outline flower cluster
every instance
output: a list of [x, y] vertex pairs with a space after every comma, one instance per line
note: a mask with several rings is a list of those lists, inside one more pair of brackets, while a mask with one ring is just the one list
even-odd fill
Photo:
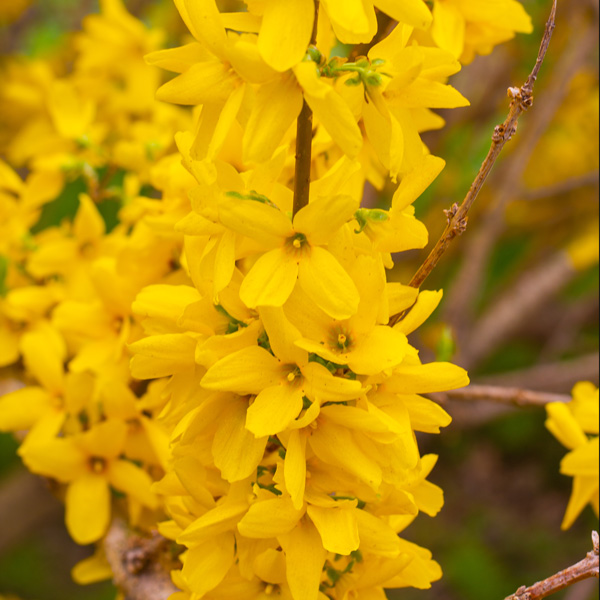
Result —
[[[442, 573], [430, 552], [398, 536], [421, 511], [433, 517], [443, 505], [442, 490], [426, 480], [438, 457], [420, 455], [415, 432], [436, 433], [451, 422], [447, 412], [421, 395], [467, 385], [466, 371], [443, 362], [423, 364], [407, 337], [437, 308], [442, 292], [422, 291], [386, 279], [396, 253], [425, 247], [429, 235], [411, 205], [441, 172], [445, 161], [429, 154], [419, 135], [444, 123], [431, 109], [466, 106], [469, 102], [446, 81], [470, 57], [530, 26], [515, 0], [493, 2], [506, 19], [470, 0], [438, 0], [432, 12], [423, 0], [249, 0], [236, 12], [219, 12], [215, 0], [174, 0], [194, 40], [176, 49], [161, 49], [161, 32], [150, 30], [127, 13], [119, 0], [102, 0], [102, 14], [88, 17], [74, 41], [73, 70], [65, 74], [49, 62], [8, 62], [0, 95], [3, 134], [0, 147], [8, 162], [0, 162], [0, 367], [23, 361], [27, 386], [0, 398], [0, 431], [26, 432], [19, 452], [29, 470], [63, 483], [67, 530], [82, 545], [102, 539], [116, 507], [140, 530], [155, 526], [181, 550], [172, 599], [284, 597], [295, 600], [382, 598], [386, 587], [429, 587]], [[310, 179], [303, 197], [294, 178], [296, 120], [308, 111], [315, 117], [305, 153]], [[388, 208], [360, 206], [366, 181], [380, 189], [389, 178], [398, 185]], [[80, 582], [108, 576], [102, 554], [75, 570]], [[153, 65], [177, 74], [157, 91], [158, 100], [196, 107], [193, 112], [153, 100], [161, 73]], [[390, 32], [379, 30], [376, 9], [397, 24]], [[343, 45], [372, 43], [365, 57]], [[392, 328], [391, 316], [404, 315]]]
[[[66, 522], [70, 535], [82, 545], [102, 539], [110, 521], [113, 489], [123, 494], [133, 523], [142, 522], [159, 506], [150, 484], [165, 472], [168, 449], [167, 430], [153, 418], [163, 406], [160, 383], [139, 391], [129, 373], [127, 345], [143, 334], [131, 311], [131, 303], [142, 288], [170, 276], [181, 251], [182, 239], [171, 227], [190, 207], [184, 190], [193, 180], [179, 163], [173, 140], [176, 130], [190, 126], [191, 118], [185, 111], [152, 100], [160, 75], [145, 64], [143, 54], [156, 48], [162, 36], [131, 17], [117, 0], [102, 2], [103, 14], [86, 17], [83, 31], [72, 40], [73, 72], [65, 74], [51, 61], [16, 59], [7, 61], [0, 98], [3, 130], [2, 151], [9, 162], [0, 163], [0, 367], [23, 364], [26, 386], [0, 398], [0, 431], [26, 432], [19, 452], [29, 470], [65, 484]], [[155, 198], [159, 192], [165, 196], [160, 203]], [[24, 180], [13, 168], [25, 173]]]
[[597, 516], [600, 514], [599, 505], [599, 389], [589, 382], [580, 382], [572, 389], [573, 400], [567, 404], [555, 402], [548, 405], [546, 427], [570, 451], [560, 463], [560, 473], [573, 477], [573, 489], [562, 524], [562, 529], [569, 528], [587, 504], [591, 504]]

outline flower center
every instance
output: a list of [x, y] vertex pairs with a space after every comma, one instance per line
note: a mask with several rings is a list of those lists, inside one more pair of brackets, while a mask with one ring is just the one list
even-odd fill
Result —
[[298, 257], [307, 251], [310, 247], [307, 239], [305, 235], [301, 233], [297, 233], [291, 237], [286, 240], [286, 250], [294, 256]]
[[99, 474], [103, 473], [106, 467], [106, 463], [105, 459], [98, 457], [91, 457], [89, 461], [89, 465], [92, 472]]
[[336, 352], [340, 352], [344, 353], [349, 351], [353, 344], [353, 339], [351, 334], [346, 325], [337, 324], [332, 327], [329, 335], [328, 344], [331, 349]]

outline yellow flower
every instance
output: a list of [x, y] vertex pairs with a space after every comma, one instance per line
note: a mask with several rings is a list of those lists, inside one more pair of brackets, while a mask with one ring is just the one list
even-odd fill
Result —
[[240, 289], [240, 298], [250, 308], [262, 306], [282, 306], [298, 284], [315, 304], [334, 318], [346, 319], [357, 311], [359, 297], [353, 281], [333, 255], [323, 247], [345, 223], [351, 219], [358, 205], [351, 197], [339, 196], [314, 200], [296, 214], [292, 221], [276, 207], [253, 200], [242, 200], [225, 196], [219, 207], [219, 218], [225, 226], [263, 244], [268, 251], [257, 260], [246, 275]]
[[202, 386], [208, 389], [256, 395], [247, 412], [246, 428], [259, 437], [278, 434], [292, 424], [302, 411], [304, 397], [311, 402], [343, 402], [358, 397], [363, 391], [360, 382], [334, 377], [328, 369], [315, 362], [309, 362], [309, 353], [293, 344], [302, 336], [285, 318], [281, 309], [262, 308], [260, 313], [273, 354], [260, 346], [251, 346], [228, 355], [212, 366], [201, 381]]
[[80, 544], [88, 544], [98, 540], [104, 535], [109, 524], [111, 508], [110, 485], [127, 494], [149, 508], [156, 508], [156, 498], [150, 490], [151, 480], [147, 473], [132, 463], [119, 458], [125, 442], [128, 427], [120, 420], [109, 420], [94, 426], [89, 431], [66, 438], [57, 438], [30, 445], [20, 451], [23, 460], [32, 472], [54, 478], [61, 482], [69, 484], [66, 493], [66, 525], [73, 539]]
[[531, 33], [533, 27], [529, 16], [521, 4], [516, 0], [489, 0], [482, 2], [475, 0], [434, 0], [431, 34], [434, 41], [439, 47], [449, 52], [464, 64], [471, 62], [476, 54], [489, 54], [495, 45], [513, 38], [516, 32]]
[[[587, 504], [591, 504], [598, 517], [599, 511], [599, 440], [598, 436], [599, 404], [598, 388], [588, 382], [580, 382], [572, 390], [573, 399], [569, 404], [555, 403], [548, 404], [546, 426], [561, 443], [571, 450], [561, 461], [560, 473], [573, 477], [573, 487], [571, 495], [561, 527], [563, 529], [568, 529]], [[590, 437], [585, 434], [597, 434]]]

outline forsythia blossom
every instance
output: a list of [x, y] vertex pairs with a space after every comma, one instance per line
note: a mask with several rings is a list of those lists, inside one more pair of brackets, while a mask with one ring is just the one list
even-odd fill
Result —
[[567, 404], [555, 402], [548, 405], [546, 426], [555, 437], [570, 451], [562, 460], [560, 466], [560, 473], [573, 477], [573, 489], [562, 524], [562, 529], [568, 529], [587, 504], [591, 504], [597, 516], [599, 515], [599, 424], [599, 389], [589, 382], [580, 382], [572, 389], [573, 400]]

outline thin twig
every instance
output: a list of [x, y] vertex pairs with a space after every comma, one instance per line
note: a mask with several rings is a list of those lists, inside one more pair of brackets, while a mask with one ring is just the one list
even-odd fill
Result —
[[571, 31], [578, 36], [581, 31], [585, 32], [566, 48], [553, 68], [549, 84], [544, 88], [544, 101], [529, 119], [527, 129], [519, 139], [517, 147], [501, 171], [497, 173], [493, 196], [473, 235], [466, 242], [463, 253], [464, 259], [459, 271], [454, 279], [445, 303], [445, 315], [457, 330], [457, 338], [461, 342], [462, 332], [472, 330], [471, 317], [474, 305], [480, 296], [490, 259], [498, 240], [506, 228], [504, 215], [507, 205], [520, 194], [522, 178], [531, 156], [554, 117], [561, 107], [568, 92], [570, 83], [584, 60], [597, 44], [597, 26], [593, 25], [585, 29], [585, 18], [581, 15], [572, 24]]
[[504, 123], [495, 127], [490, 149], [470, 189], [459, 208], [457, 203], [447, 212], [448, 224], [444, 232], [427, 258], [408, 284], [413, 287], [419, 288], [435, 267], [453, 239], [465, 231], [468, 219], [468, 213], [500, 153], [506, 144], [516, 132], [518, 120], [522, 113], [533, 105], [533, 87], [546, 54], [555, 25], [556, 9], [556, 0], [554, 0], [535, 65], [524, 85], [520, 88], [512, 87], [508, 89], [508, 94], [511, 100], [509, 113]]
[[[297, 121], [294, 191], [293, 204], [293, 215], [295, 216], [303, 207], [307, 206], [309, 201], [312, 153], [313, 121], [313, 113], [306, 101], [307, 100], [303, 100], [303, 106]], [[317, 34], [319, 3], [315, 0], [315, 10], [314, 23], [311, 44], [315, 43]]]
[[520, 276], [517, 281], [498, 298], [481, 318], [476, 322], [466, 340], [461, 343], [462, 351], [457, 361], [465, 368], [471, 368], [480, 363], [505, 341], [515, 333], [526, 319], [530, 318], [550, 298], [569, 283], [578, 274], [566, 252], [560, 251], [552, 256], [545, 262], [533, 269], [527, 271]]
[[483, 377], [479, 379], [478, 383], [489, 385], [494, 385], [510, 387], [525, 387], [529, 389], [544, 390], [551, 389], [555, 391], [569, 392], [575, 383], [583, 380], [590, 381], [597, 384], [599, 380], [599, 353], [595, 352], [567, 360], [548, 363], [527, 368]]
[[113, 572], [113, 580], [115, 584], [124, 594], [124, 600], [165, 600], [178, 590], [171, 581], [168, 567], [164, 565], [161, 556], [165, 551], [169, 541], [158, 534], [154, 534], [151, 538], [143, 538], [134, 534], [123, 520], [116, 517], [113, 521], [104, 541], [105, 554]]
[[544, 392], [512, 387], [503, 387], [497, 386], [472, 384], [470, 386], [445, 392], [443, 395], [449, 399], [466, 400], [470, 401], [485, 400], [506, 404], [520, 406], [544, 406], [549, 403], [554, 402], [561, 402], [565, 403], [570, 401], [571, 397], [566, 395]]
[[586, 558], [566, 569], [552, 576], [529, 587], [523, 586], [517, 590], [517, 592], [504, 599], [507, 600], [541, 600], [578, 582], [586, 579], [599, 577], [599, 539], [598, 532], [592, 532], [593, 550], [587, 553]]

